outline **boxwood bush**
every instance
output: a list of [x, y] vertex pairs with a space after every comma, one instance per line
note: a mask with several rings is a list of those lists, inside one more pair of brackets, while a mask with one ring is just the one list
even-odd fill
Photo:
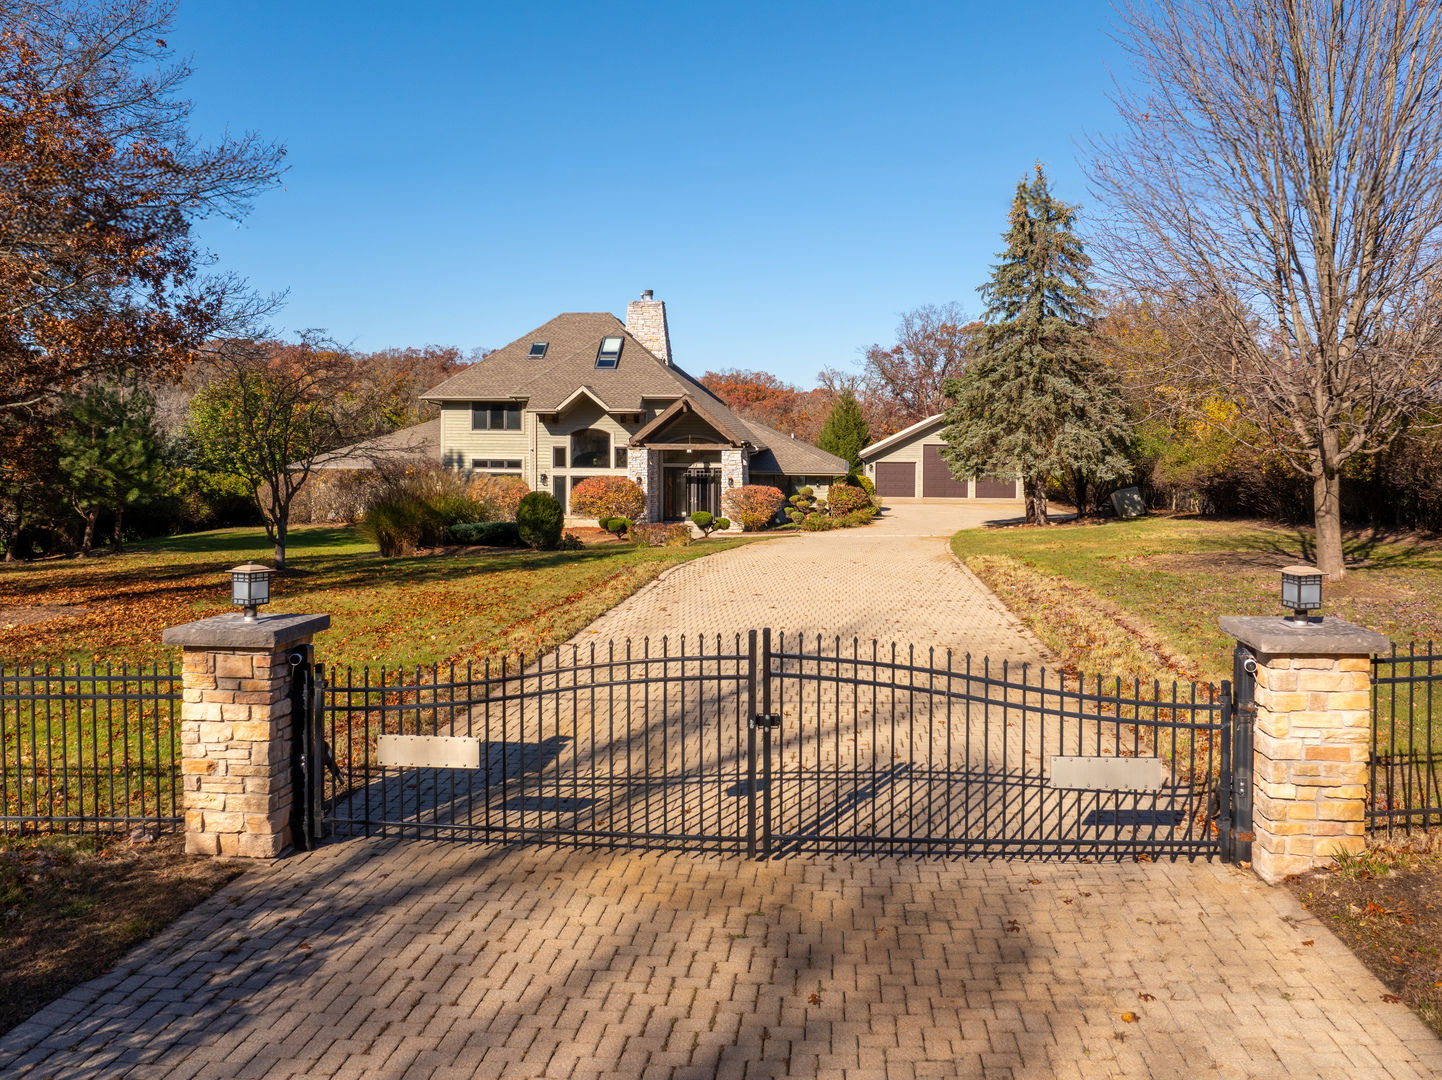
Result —
[[564, 521], [564, 508], [549, 492], [535, 491], [522, 498], [518, 506], [516, 523], [521, 543], [535, 550], [552, 550], [559, 546], [562, 534]]

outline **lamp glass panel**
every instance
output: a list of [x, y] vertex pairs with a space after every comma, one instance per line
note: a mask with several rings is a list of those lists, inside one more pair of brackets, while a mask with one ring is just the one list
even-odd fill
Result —
[[1307, 579], [1300, 584], [1300, 594], [1303, 605], [1313, 607], [1321, 607], [1321, 584], [1319, 580]]
[[1295, 606], [1299, 594], [1298, 580], [1291, 575], [1283, 575], [1282, 584], [1282, 601], [1285, 606]]

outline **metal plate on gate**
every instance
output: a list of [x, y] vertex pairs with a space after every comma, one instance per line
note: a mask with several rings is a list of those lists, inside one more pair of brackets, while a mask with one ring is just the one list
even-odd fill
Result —
[[416, 735], [379, 735], [377, 751], [378, 764], [382, 766], [469, 769], [478, 769], [480, 765], [480, 739], [471, 737], [430, 736]]
[[1156, 757], [1110, 757], [1053, 755], [1051, 759], [1050, 784], [1052, 788], [1113, 791], [1160, 791], [1167, 780], [1167, 770], [1164, 762]]

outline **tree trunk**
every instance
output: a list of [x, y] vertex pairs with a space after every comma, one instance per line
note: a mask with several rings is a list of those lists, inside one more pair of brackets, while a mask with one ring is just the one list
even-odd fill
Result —
[[92, 549], [99, 510], [98, 508], [88, 512], [84, 515], [85, 525], [80, 553], [80, 557], [84, 558], [89, 556]]
[[1327, 581], [1342, 581], [1345, 576], [1341, 531], [1340, 508], [1340, 496], [1341, 478], [1335, 467], [1326, 467], [1324, 462], [1323, 474], [1314, 480], [1314, 516], [1316, 535], [1316, 565]]
[[276, 570], [284, 570], [286, 561], [286, 550], [288, 526], [288, 514], [283, 512], [277, 516], [274, 534], [274, 561]]
[[114, 509], [114, 522], [112, 532], [111, 542], [112, 550], [117, 553], [123, 551], [122, 538], [122, 523], [123, 507], [117, 504]]
[[1036, 524], [1044, 526], [1049, 524], [1047, 505], [1047, 482], [1045, 477], [1039, 477], [1034, 479], [1032, 483], [1031, 498], [1032, 512], [1028, 515]]

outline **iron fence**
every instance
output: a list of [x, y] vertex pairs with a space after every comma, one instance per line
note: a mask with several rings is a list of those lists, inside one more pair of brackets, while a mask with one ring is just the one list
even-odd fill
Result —
[[179, 703], [182, 699], [181, 675], [174, 665], [63, 665], [0, 669], [0, 825], [7, 831], [107, 832], [148, 824], [164, 830], [181, 822]]
[[[1006, 853], [1209, 857], [1220, 852], [1231, 803], [1219, 795], [1227, 780], [1228, 695], [1206, 687], [1142, 687], [928, 653], [816, 640], [815, 647], [753, 631], [746, 638], [621, 643], [553, 652], [527, 662], [425, 670], [332, 669], [323, 680], [321, 723], [335, 763], [323, 790], [325, 827], [338, 835], [454, 836], [479, 839], [773, 854], [792, 853]], [[1157, 758], [1160, 782], [1143, 791], [1068, 790], [1051, 785], [1050, 755]], [[380, 764], [379, 739], [392, 733], [461, 736], [479, 742], [479, 768], [414, 768]]]
[[1390, 655], [1375, 657], [1372, 666], [1372, 722], [1367, 823], [1372, 831], [1420, 828], [1442, 825], [1442, 731], [1442, 657], [1430, 641], [1420, 654], [1414, 641], [1403, 654], [1393, 645]]

